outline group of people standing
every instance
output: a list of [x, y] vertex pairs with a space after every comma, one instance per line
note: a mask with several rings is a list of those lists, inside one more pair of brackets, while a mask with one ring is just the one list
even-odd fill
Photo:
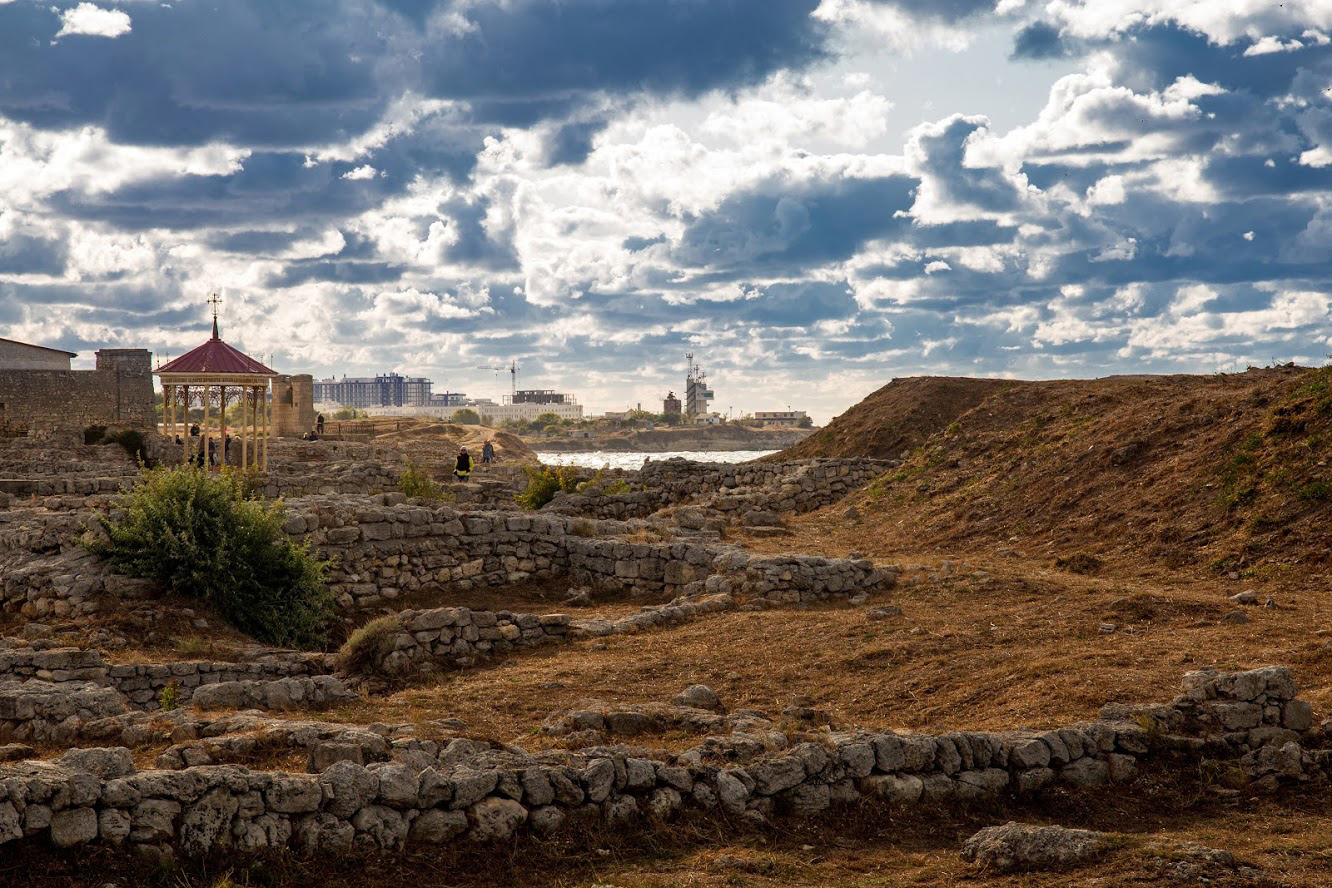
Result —
[[[463, 446], [459, 451], [455, 464], [454, 477], [460, 481], [466, 481], [470, 476], [473, 466], [472, 458], [467, 449]], [[482, 448], [482, 464], [489, 464], [495, 461], [495, 451], [492, 441], [486, 441]]]

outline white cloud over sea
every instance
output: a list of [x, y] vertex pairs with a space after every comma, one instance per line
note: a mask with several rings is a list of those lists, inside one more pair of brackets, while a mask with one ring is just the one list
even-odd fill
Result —
[[708, 365], [723, 410], [807, 406], [823, 421], [894, 376], [929, 373], [1083, 376], [1120, 372], [1229, 370], [1276, 359], [1321, 362], [1332, 347], [1332, 3], [1183, 0], [562, 0], [237, 0], [224, 4], [0, 2], [0, 335], [79, 351], [133, 345], [177, 355], [206, 336], [206, 295], [222, 291], [225, 335], [285, 371], [348, 374], [391, 370], [434, 377], [439, 388], [497, 395], [495, 376], [476, 367], [518, 360], [521, 383], [574, 390], [595, 410], [652, 402], [679, 385], [685, 350]]

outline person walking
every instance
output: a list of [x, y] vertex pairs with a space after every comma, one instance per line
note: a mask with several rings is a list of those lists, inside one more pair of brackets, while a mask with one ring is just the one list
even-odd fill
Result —
[[472, 460], [466, 448], [461, 448], [456, 459], [454, 474], [455, 478], [460, 481], [468, 481], [472, 467]]
[[324, 431], [324, 426], [325, 420], [323, 414], [319, 413], [316, 419], [316, 424], [315, 428], [316, 434], [322, 438]]
[[484, 443], [482, 450], [482, 464], [491, 464], [494, 460], [495, 452], [492, 442], [488, 440]]

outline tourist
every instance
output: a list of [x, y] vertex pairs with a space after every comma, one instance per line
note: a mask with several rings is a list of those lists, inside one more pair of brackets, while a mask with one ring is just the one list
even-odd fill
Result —
[[494, 461], [495, 452], [491, 441], [487, 440], [484, 444], [482, 450], [482, 464], [488, 464]]
[[316, 434], [321, 437], [324, 433], [324, 425], [325, 421], [324, 417], [321, 413], [317, 415], [315, 429]]
[[461, 448], [457, 456], [454, 475], [459, 481], [468, 481], [472, 467], [472, 460], [466, 448]]

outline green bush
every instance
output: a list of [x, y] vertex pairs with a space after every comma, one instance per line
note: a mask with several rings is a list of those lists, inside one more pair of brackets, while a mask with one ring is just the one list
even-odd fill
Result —
[[320, 645], [334, 612], [333, 597], [324, 584], [324, 566], [305, 545], [293, 543], [284, 532], [281, 504], [264, 504], [247, 497], [243, 475], [231, 472], [213, 474], [196, 467], [147, 469], [140, 483], [128, 494], [121, 516], [99, 518], [105, 537], [88, 541], [87, 548], [110, 561], [122, 573], [157, 580], [168, 592], [206, 600], [235, 627], [267, 643], [308, 647]]
[[409, 461], [408, 466], [398, 481], [398, 490], [409, 497], [419, 497], [432, 500], [450, 501], [456, 498], [455, 494], [447, 492], [413, 461]]
[[455, 411], [452, 415], [450, 421], [453, 423], [463, 425], [481, 425], [481, 417], [477, 411], [467, 408], [463, 408]]
[[522, 507], [531, 510], [538, 510], [551, 501], [557, 492], [574, 493], [578, 486], [577, 472], [574, 467], [555, 467], [543, 466], [537, 469], [529, 466], [524, 469], [528, 479], [528, 487], [521, 493], [517, 494], [516, 499]]
[[395, 636], [404, 630], [397, 616], [383, 616], [375, 619], [356, 629], [338, 651], [337, 660], [340, 669], [355, 675], [371, 675], [377, 673], [385, 657], [392, 652]]

